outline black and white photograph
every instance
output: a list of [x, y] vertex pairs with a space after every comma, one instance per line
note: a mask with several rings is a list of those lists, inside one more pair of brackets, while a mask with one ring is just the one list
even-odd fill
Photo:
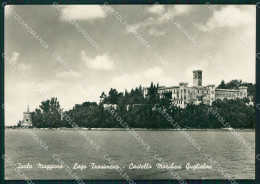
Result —
[[55, 2], [49, 5], [29, 5], [9, 4], [4, 2], [4, 54], [4, 104], [1, 104], [4, 111], [4, 145], [5, 153], [1, 156], [4, 161], [4, 180], [24, 180], [31, 184], [35, 180], [73, 180], [77, 183], [82, 184], [87, 180], [125, 180], [130, 184], [134, 184], [136, 180], [177, 180], [182, 184], [191, 179], [209, 180], [226, 180], [232, 184], [242, 179], [255, 180], [255, 160], [260, 158], [255, 153], [255, 144], [256, 112], [260, 107], [256, 102], [256, 5], [219, 5], [208, 3], [198, 5], [186, 4], [125, 4], [117, 5], [106, 2], [98, 5], [88, 4], [66, 5]]

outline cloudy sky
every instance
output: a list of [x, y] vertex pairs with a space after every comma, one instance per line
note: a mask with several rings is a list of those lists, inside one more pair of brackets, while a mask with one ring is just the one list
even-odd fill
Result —
[[[85, 101], [95, 101], [102, 91], [108, 92], [111, 87], [121, 91], [140, 85], [148, 86], [151, 81], [167, 86], [172, 86], [184, 81], [192, 85], [192, 69], [203, 69], [203, 85], [212, 84], [218, 85], [221, 80], [240, 79], [247, 82], [255, 82], [255, 6], [215, 6], [215, 12], [204, 5], [195, 5], [191, 6], [181, 5], [154, 6], [150, 5], [120, 5], [112, 6], [116, 12], [112, 12], [105, 7], [96, 5], [72, 6], [61, 6], [66, 14], [62, 13], [52, 6], [6, 6], [5, 13], [5, 52], [11, 62], [15, 62], [19, 68], [18, 72], [6, 60], [5, 65], [5, 102], [17, 117], [22, 119], [22, 113], [29, 104], [31, 111], [38, 107], [41, 101], [51, 97], [57, 97], [65, 111]], [[21, 24], [22, 19], [49, 45], [47, 49]], [[98, 49], [73, 26], [72, 22], [76, 23], [99, 45]], [[139, 36], [149, 44], [149, 48], [145, 47], [136, 36], [126, 29], [125, 22], [134, 29]], [[66, 64], [71, 70], [70, 72], [53, 57], [53, 53], [62, 57]], [[17, 123], [10, 113], [6, 113], [6, 125], [13, 125]], [[196, 47], [189, 38], [194, 38], [201, 48]], [[71, 71], [80, 76], [82, 80], [77, 80]], [[174, 21], [178, 22], [183, 28], [177, 27]], [[205, 55], [209, 55], [215, 60], [213, 62]], [[26, 79], [19, 71], [26, 73]], [[29, 77], [35, 84], [27, 81]], [[42, 93], [34, 89], [35, 85]], [[82, 81], [86, 84], [83, 88]]]

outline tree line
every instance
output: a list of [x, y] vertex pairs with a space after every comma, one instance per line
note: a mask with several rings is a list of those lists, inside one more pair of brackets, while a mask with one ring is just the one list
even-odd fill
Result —
[[[115, 117], [111, 114], [109, 110], [113, 109], [131, 128], [152, 128], [156, 129], [160, 128], [165, 129], [174, 127], [167, 119], [167, 116], [184, 128], [224, 128], [224, 124], [220, 122], [219, 117], [220, 117], [233, 128], [255, 128], [255, 107], [246, 104], [250, 101], [246, 98], [242, 99], [226, 100], [228, 99], [214, 101], [211, 107], [202, 103], [198, 105], [188, 104], [185, 109], [179, 108], [171, 104], [171, 94], [165, 94], [161, 99], [158, 92], [159, 84], [152, 84], [147, 89], [147, 93], [144, 97], [144, 88], [141, 86], [135, 88], [130, 91], [119, 92], [115, 89], [111, 88], [108, 94], [102, 92], [99, 103], [93, 102], [85, 102], [81, 104], [77, 104], [71, 109], [65, 112], [61, 107], [57, 98], [52, 98], [42, 102], [39, 107], [32, 112], [32, 117], [33, 127], [44, 128], [72, 127], [67, 117], [74, 122], [80, 127], [95, 128], [122, 128], [122, 127]], [[225, 83], [223, 80], [217, 88], [238, 88], [239, 86], [249, 86], [248, 94], [255, 96], [255, 84], [247, 83], [243, 83], [242, 81], [235, 80]], [[105, 104], [115, 105], [106, 107]], [[234, 87], [234, 81], [238, 83]]]

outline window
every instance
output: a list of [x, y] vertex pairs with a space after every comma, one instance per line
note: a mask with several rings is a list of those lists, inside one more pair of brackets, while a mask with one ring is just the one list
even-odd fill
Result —
[[28, 119], [25, 120], [28, 121]]

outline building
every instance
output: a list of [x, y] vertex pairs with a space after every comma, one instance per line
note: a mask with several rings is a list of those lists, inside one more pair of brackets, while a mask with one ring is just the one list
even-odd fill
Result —
[[22, 126], [25, 127], [31, 127], [32, 125], [32, 114], [29, 110], [29, 106], [28, 104], [27, 110], [28, 111], [23, 113], [23, 117]]
[[117, 109], [117, 104], [103, 104], [104, 109], [106, 110]]
[[[243, 86], [240, 86], [238, 90], [234, 89], [218, 89], [213, 85], [209, 85], [203, 86], [202, 83], [202, 70], [194, 70], [193, 73], [193, 86], [191, 87], [188, 86], [188, 83], [183, 82], [179, 83], [179, 86], [173, 86], [169, 87], [161, 86], [158, 87], [158, 94], [159, 92], [161, 98], [163, 97], [165, 93], [171, 94], [172, 100], [172, 104], [182, 108], [185, 108], [187, 104], [191, 103], [195, 104], [199, 104], [203, 102], [203, 103], [208, 105], [212, 105], [212, 101], [213, 102], [218, 99], [222, 100], [226, 98], [230, 100], [230, 99], [243, 98], [247, 97], [247, 87]], [[144, 95], [148, 94], [147, 93], [147, 89], [144, 90]]]

